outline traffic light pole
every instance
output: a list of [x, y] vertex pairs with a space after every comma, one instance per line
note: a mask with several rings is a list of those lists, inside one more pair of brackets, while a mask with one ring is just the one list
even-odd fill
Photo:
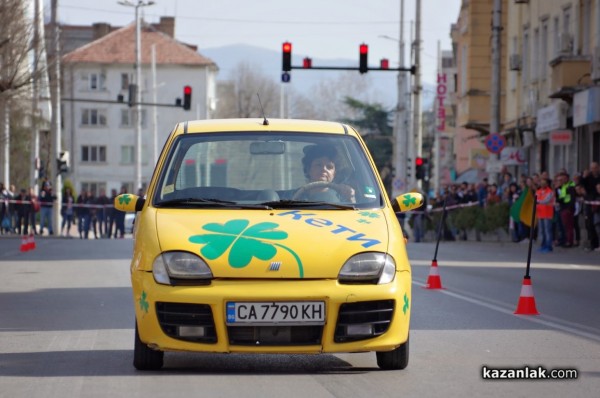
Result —
[[[353, 70], [360, 71], [359, 67], [346, 67], [330, 66], [326, 67], [312, 66], [310, 68], [306, 68], [303, 66], [291, 66], [291, 69], [312, 70], [310, 69], [319, 70]], [[400, 71], [411, 72], [412, 75], [416, 72], [416, 68], [417, 67], [413, 66], [409, 68], [405, 67], [393, 68], [369, 67], [368, 66], [367, 70], [372, 71]]]

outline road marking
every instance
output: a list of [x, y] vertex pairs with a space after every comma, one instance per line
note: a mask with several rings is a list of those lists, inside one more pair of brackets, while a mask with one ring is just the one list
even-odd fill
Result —
[[[501, 305], [492, 303], [487, 298], [471, 294], [468, 295], [461, 291], [453, 292], [446, 289], [440, 290], [436, 290], [437, 292], [474, 304], [502, 313], [514, 316], [518, 316], [521, 319], [557, 330], [572, 334], [598, 342], [600, 342], [600, 330], [584, 325], [571, 322], [567, 322], [570, 326], [566, 326], [567, 321], [554, 317], [546, 315], [529, 316], [515, 315], [514, 310]], [[427, 283], [413, 280], [412, 284], [425, 288]]]

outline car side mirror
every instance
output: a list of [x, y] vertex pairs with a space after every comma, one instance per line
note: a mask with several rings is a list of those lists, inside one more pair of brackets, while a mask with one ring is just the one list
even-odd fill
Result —
[[113, 204], [115, 209], [124, 212], [135, 212], [140, 211], [143, 207], [145, 203], [145, 199], [136, 195], [132, 194], [121, 194], [116, 197]]
[[392, 203], [392, 207], [396, 213], [400, 212], [401, 213], [417, 209], [423, 205], [424, 199], [422, 194], [413, 192], [409, 192], [396, 197]]

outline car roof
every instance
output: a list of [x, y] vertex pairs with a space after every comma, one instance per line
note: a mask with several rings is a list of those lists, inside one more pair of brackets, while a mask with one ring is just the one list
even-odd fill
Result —
[[359, 135], [352, 127], [345, 124], [337, 122], [295, 119], [268, 119], [268, 125], [264, 124], [265, 119], [259, 118], [247, 118], [245, 119], [220, 119], [196, 120], [181, 122], [176, 126], [174, 135], [216, 132], [237, 132], [241, 131], [258, 132], [283, 132], [324, 133], [348, 135]]

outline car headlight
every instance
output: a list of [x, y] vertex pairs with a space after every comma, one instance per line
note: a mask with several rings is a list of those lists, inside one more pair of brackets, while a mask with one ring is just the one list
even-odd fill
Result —
[[166, 252], [156, 257], [153, 266], [153, 275], [156, 282], [160, 284], [165, 284], [169, 285], [174, 284], [172, 280], [192, 282], [200, 282], [209, 283], [213, 277], [212, 272], [207, 264], [198, 256], [188, 252], [173, 251], [175, 252]]
[[383, 284], [390, 283], [395, 277], [396, 268], [394, 259], [389, 254], [374, 252], [368, 252], [355, 255], [346, 261], [341, 270], [338, 276], [339, 283], [362, 283]]

